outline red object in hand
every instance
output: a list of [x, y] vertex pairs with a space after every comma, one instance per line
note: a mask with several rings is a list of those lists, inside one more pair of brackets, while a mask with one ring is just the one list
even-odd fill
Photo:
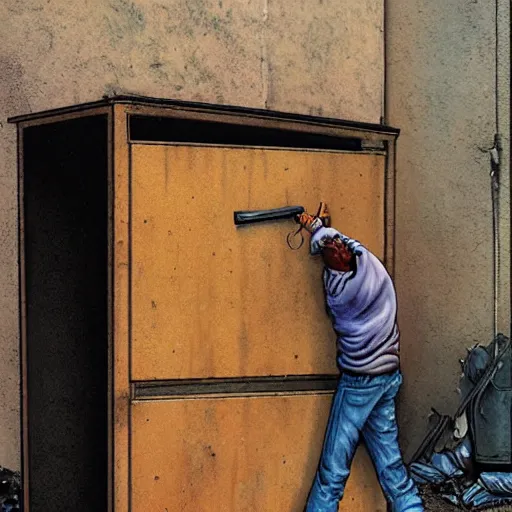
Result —
[[355, 269], [355, 256], [341, 239], [329, 239], [323, 243], [322, 254], [324, 263], [328, 268], [339, 271], [350, 271]]

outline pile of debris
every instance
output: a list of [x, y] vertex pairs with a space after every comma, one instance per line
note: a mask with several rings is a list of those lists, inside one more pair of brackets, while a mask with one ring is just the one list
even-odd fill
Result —
[[466, 359], [461, 361], [463, 372], [460, 385], [461, 403], [453, 416], [442, 415], [433, 410], [433, 424], [424, 440], [412, 458], [409, 468], [412, 477], [425, 493], [437, 492], [439, 497], [460, 510], [479, 510], [506, 505], [512, 505], [512, 353], [510, 339], [500, 334], [487, 346], [477, 346], [470, 350]]
[[21, 496], [21, 480], [20, 473], [9, 470], [0, 466], [0, 512], [19, 512], [23, 509], [20, 504]]
[[[422, 486], [420, 492], [423, 502], [425, 512], [460, 512], [462, 507], [453, 505], [442, 498], [439, 493], [439, 489], [434, 486]], [[512, 512], [512, 507], [505, 505], [490, 508], [484, 507], [485, 512]]]

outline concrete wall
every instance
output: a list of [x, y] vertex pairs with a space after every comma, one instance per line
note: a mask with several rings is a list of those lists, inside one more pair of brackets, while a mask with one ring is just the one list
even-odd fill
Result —
[[18, 346], [18, 309], [16, 223], [16, 140], [14, 127], [5, 123], [7, 117], [101, 98], [103, 94], [127, 93], [248, 106], [373, 122], [379, 122], [383, 106], [383, 1], [319, 0], [171, 0], [158, 2], [153, 0], [97, 0], [36, 2], [29, 0], [5, 0], [0, 3], [0, 212], [0, 401], [0, 465], [19, 469]]
[[[499, 23], [498, 105], [496, 101], [496, 18], [493, 3], [462, 0], [433, 0], [388, 0], [386, 7], [387, 84], [387, 118], [389, 123], [402, 129], [398, 147], [396, 284], [399, 298], [399, 318], [402, 334], [402, 362], [405, 374], [405, 383], [401, 397], [401, 425], [403, 446], [408, 456], [417, 447], [426, 429], [427, 416], [431, 406], [446, 413], [453, 413], [458, 402], [459, 359], [465, 357], [465, 348], [478, 343], [488, 344], [493, 338], [493, 281], [492, 218], [489, 155], [479, 149], [492, 147], [495, 132], [499, 129], [503, 133], [505, 146], [501, 199], [501, 259], [502, 267], [499, 302], [499, 331], [510, 333], [510, 262], [509, 151], [510, 91], [508, 79], [510, 70], [509, 9], [506, 2], [499, 1], [498, 19]], [[496, 111], [501, 115], [496, 126]]]

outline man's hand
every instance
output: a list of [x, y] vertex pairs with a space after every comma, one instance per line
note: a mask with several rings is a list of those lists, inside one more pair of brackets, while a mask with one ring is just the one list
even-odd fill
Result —
[[331, 223], [331, 219], [329, 211], [326, 203], [321, 202], [319, 206], [317, 214], [314, 216], [309, 214], [305, 212], [298, 216], [298, 222], [301, 226], [312, 234], [316, 232], [320, 227], [330, 227]]
[[316, 231], [323, 226], [322, 220], [318, 217], [309, 214], [305, 212], [300, 214], [298, 219], [298, 223], [305, 229], [312, 234]]

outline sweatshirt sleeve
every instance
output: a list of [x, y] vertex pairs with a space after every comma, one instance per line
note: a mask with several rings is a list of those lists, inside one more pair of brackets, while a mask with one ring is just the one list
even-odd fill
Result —
[[[351, 251], [357, 256], [361, 256], [366, 250], [362, 244], [356, 240], [349, 238], [333, 228], [328, 228], [322, 227], [313, 234], [311, 240], [311, 254], [317, 254], [321, 252], [320, 242], [325, 238], [332, 238], [337, 237], [341, 238]], [[339, 297], [343, 292], [347, 283], [354, 277], [354, 271], [348, 271], [344, 272], [324, 267], [323, 277], [324, 287], [327, 295], [333, 298]]]
[[310, 251], [312, 255], [321, 253], [321, 248], [320, 243], [323, 239], [328, 238], [340, 237], [342, 240], [354, 254], [361, 255], [365, 248], [359, 241], [352, 239], [333, 228], [321, 227], [313, 233], [310, 243]]
[[325, 292], [332, 298], [340, 296], [344, 290], [347, 283], [353, 276], [353, 271], [349, 271], [345, 272], [335, 270], [324, 267], [323, 278]]

